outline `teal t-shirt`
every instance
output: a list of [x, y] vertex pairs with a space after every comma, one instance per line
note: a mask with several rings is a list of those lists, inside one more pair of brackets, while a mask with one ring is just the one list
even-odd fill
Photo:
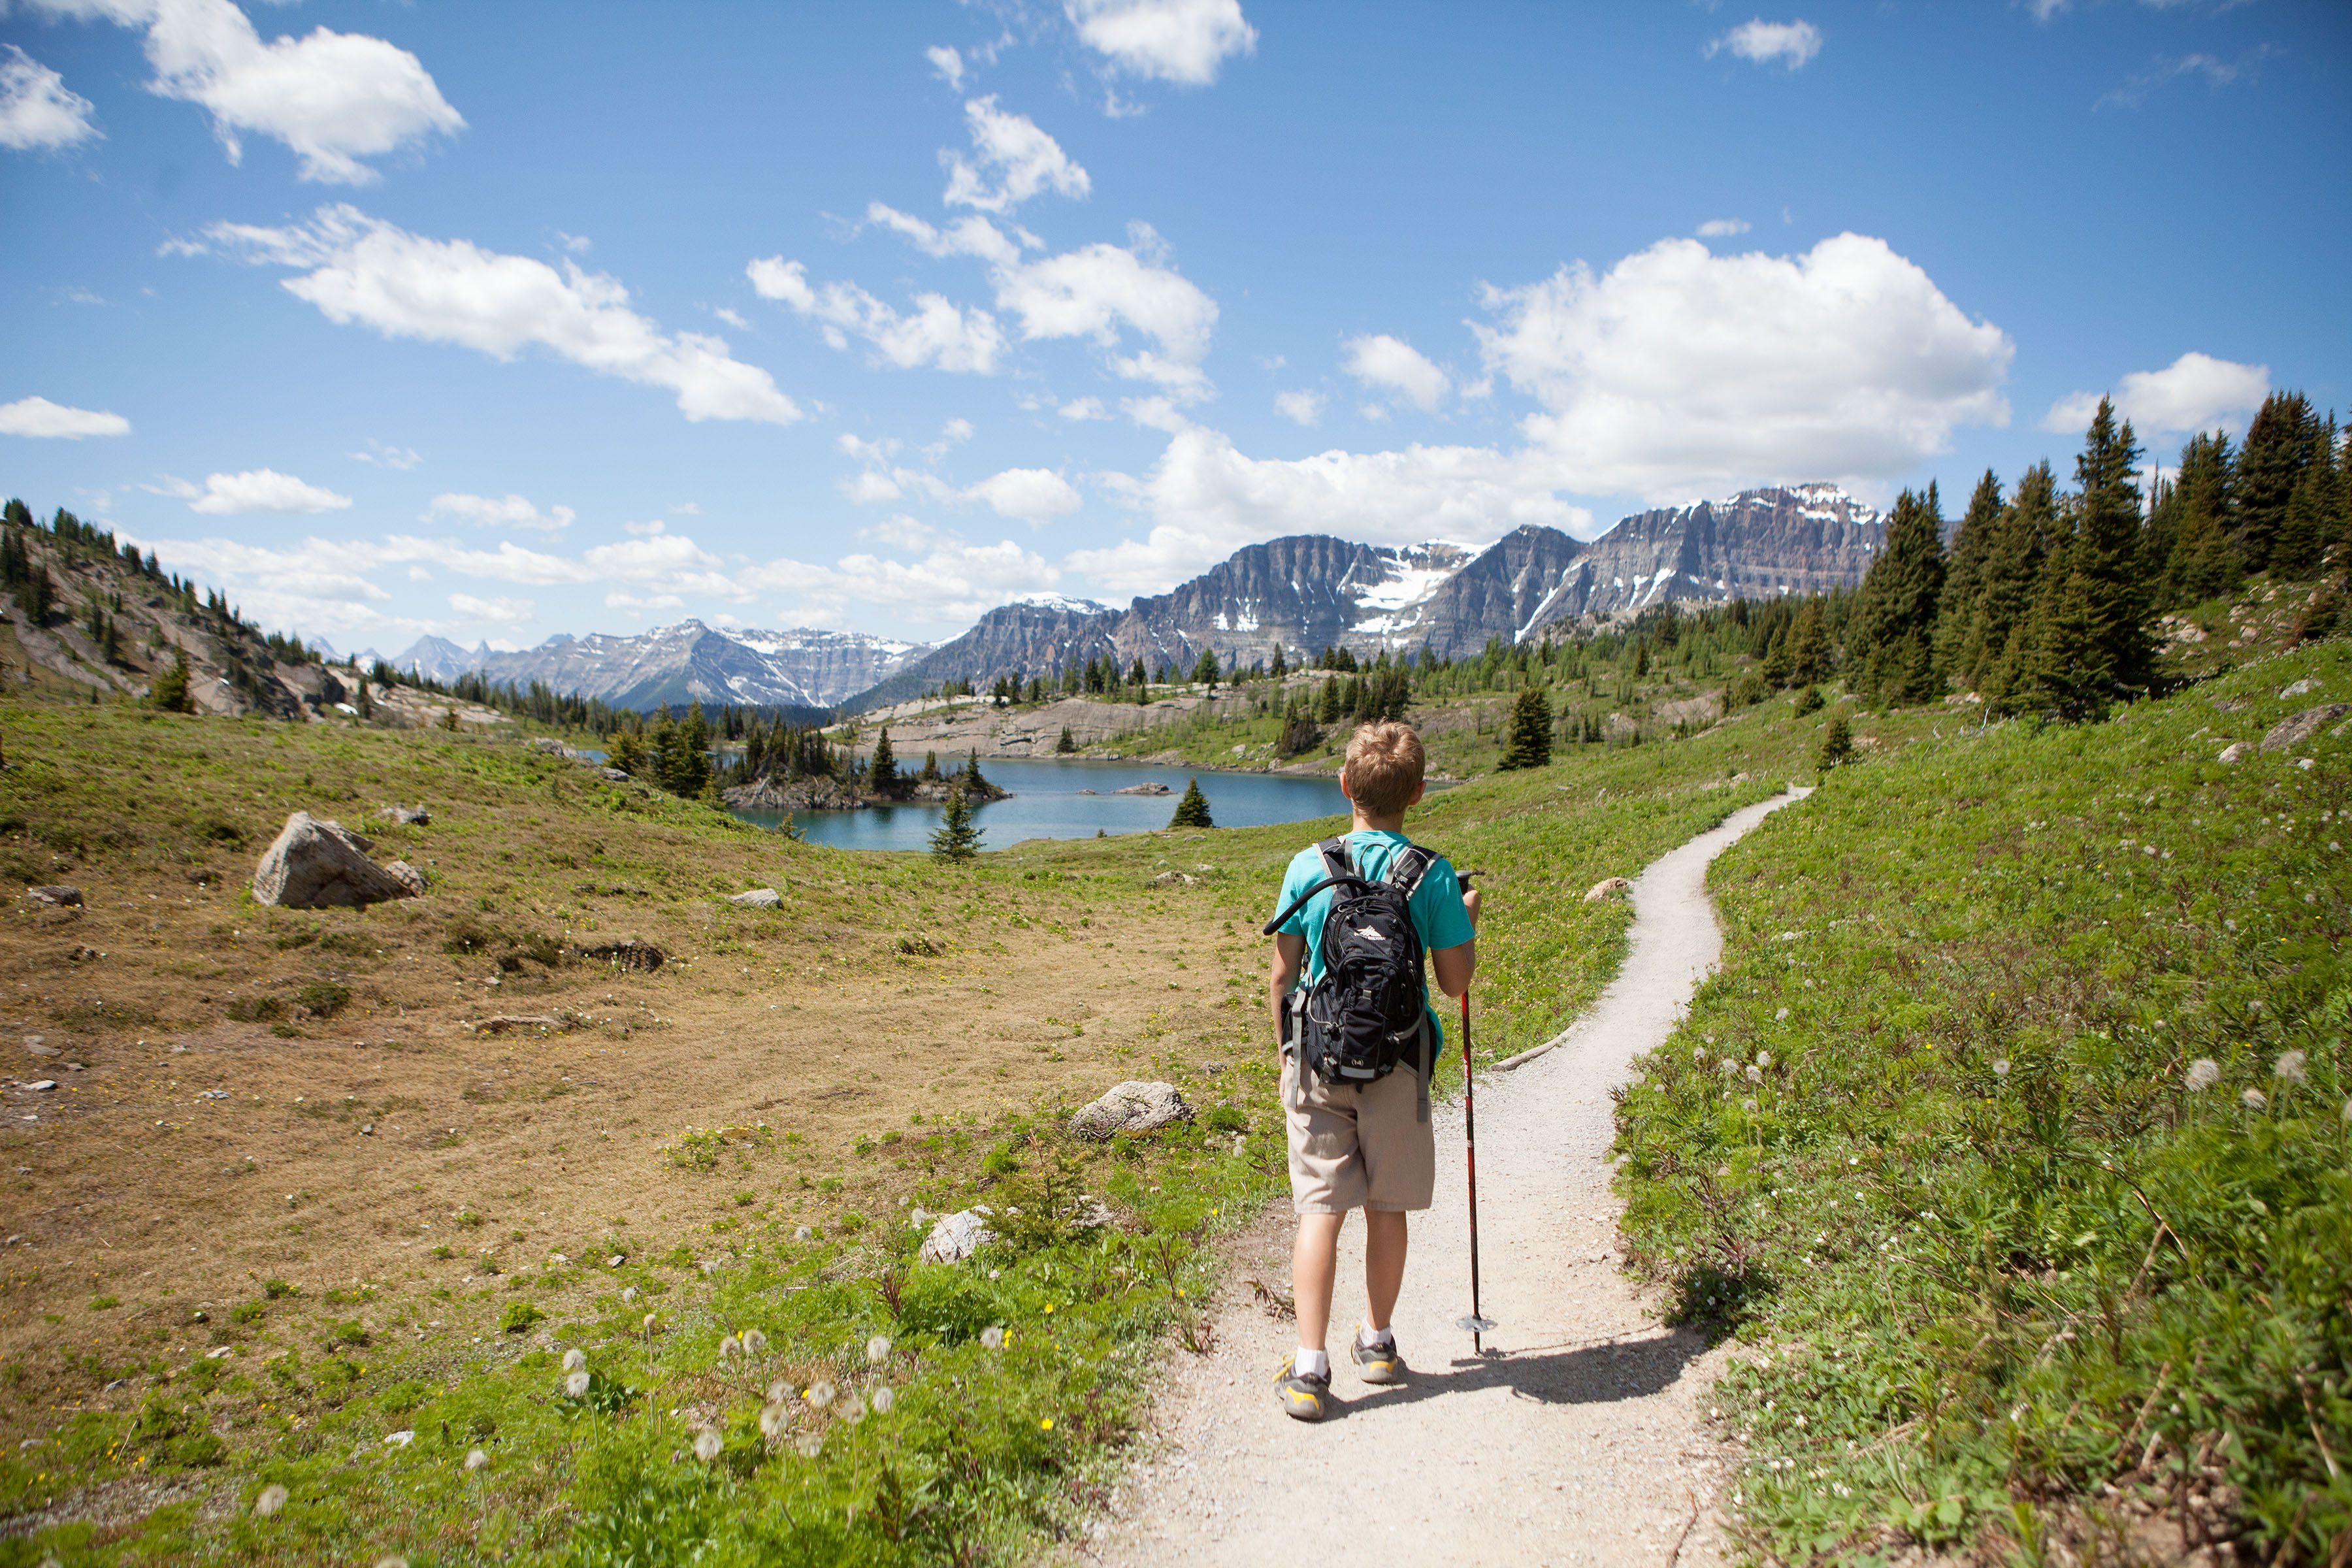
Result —
[[[1410, 916], [1426, 951], [1456, 947], [1472, 940], [1475, 931], [1469, 919], [1454, 868], [1441, 856], [1431, 864], [1409, 901]], [[1307, 967], [1303, 984], [1310, 985], [1320, 978], [1323, 965], [1320, 946], [1322, 926], [1336, 894], [1327, 888], [1291, 915], [1276, 931], [1300, 935], [1307, 943]], [[1384, 879], [1394, 854], [1411, 841], [1402, 834], [1376, 830], [1358, 830], [1348, 835], [1350, 858], [1358, 873], [1371, 881]], [[1286, 909], [1307, 889], [1328, 876], [1318, 849], [1312, 845], [1296, 856], [1286, 870], [1276, 912]], [[1433, 1008], [1430, 1012], [1438, 1052], [1444, 1047], [1443, 1025]]]

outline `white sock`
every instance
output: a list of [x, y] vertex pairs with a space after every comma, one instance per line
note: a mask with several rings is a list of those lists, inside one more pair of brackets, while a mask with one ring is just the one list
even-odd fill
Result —
[[1369, 1349], [1394, 1345], [1394, 1336], [1392, 1328], [1375, 1331], [1367, 1327], [1360, 1329], [1358, 1342], [1364, 1348]]
[[1303, 1377], [1328, 1377], [1330, 1370], [1327, 1354], [1324, 1351], [1299, 1347], [1295, 1353], [1293, 1368], [1294, 1374]]

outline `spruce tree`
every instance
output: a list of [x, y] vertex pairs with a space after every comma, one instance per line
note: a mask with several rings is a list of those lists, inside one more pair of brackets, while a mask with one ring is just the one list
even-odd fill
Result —
[[2334, 459], [2336, 445], [2333, 416], [2324, 424], [2315, 459], [2305, 464], [2287, 503], [2273, 545], [2272, 568], [2275, 574], [2302, 576], [2316, 570], [2328, 545], [2335, 542], [2334, 513], [2337, 479]]
[[1976, 596], [1959, 666], [1954, 670], [1968, 687], [1984, 694], [2016, 631], [2032, 608], [2056, 521], [2056, 479], [2047, 461], [2028, 469], [2004, 510], [1987, 551], [1979, 564]]
[[1208, 801], [1197, 784], [1197, 778], [1192, 778], [1177, 805], [1170, 824], [1170, 828], [1213, 828]]
[[2228, 531], [2233, 455], [2226, 434], [2196, 435], [2183, 447], [2179, 472], [2169, 500], [2171, 539], [2163, 574], [2163, 594], [2169, 604], [2191, 603], [2231, 592], [2242, 577], [2242, 568]]
[[1074, 754], [1077, 749], [1070, 729], [1066, 725], [1061, 731], [1054, 751], [1058, 754]]
[[1841, 713], [1833, 715], [1825, 726], [1816, 754], [1817, 770], [1824, 774], [1851, 761], [1854, 752], [1850, 725], [1845, 716]]
[[900, 781], [894, 753], [886, 724], [880, 730], [868, 766], [868, 787], [877, 794], [891, 795], [898, 788]]
[[1220, 668], [1218, 661], [1213, 649], [1204, 649], [1193, 670], [1193, 679], [1196, 683], [1203, 684], [1213, 690], [1220, 678]]
[[1553, 713], [1543, 687], [1532, 684], [1523, 688], [1514, 704], [1507, 736], [1498, 769], [1508, 770], [1546, 767], [1550, 762]]
[[968, 753], [967, 764], [958, 773], [958, 787], [974, 796], [984, 797], [991, 787], [982, 774], [978, 766], [976, 746]]
[[686, 720], [677, 729], [674, 781], [665, 785], [684, 798], [700, 798], [709, 791], [711, 783], [710, 732], [706, 714], [698, 700], [691, 704]]
[[2109, 400], [2103, 398], [2076, 465], [2079, 494], [2071, 566], [2082, 582], [2067, 593], [2079, 595], [2089, 620], [2090, 647], [2084, 671], [2087, 679], [2126, 688], [2144, 688], [2153, 675], [2157, 647], [2150, 632], [2151, 603], [2142, 559], [2140, 493], [2137, 484], [2138, 449], [2128, 420], [2118, 424]]
[[1946, 575], [1937, 492], [1932, 481], [1924, 496], [1905, 489], [1897, 500], [1888, 524], [1885, 546], [1864, 578], [1850, 651], [1862, 666], [1861, 688], [1864, 693], [1897, 704], [1930, 700], [1938, 689], [1930, 644]]
[[1824, 678], [1829, 671], [1832, 639], [1820, 596], [1809, 597], [1800, 608], [1788, 635], [1788, 684], [1811, 684]]
[[1269, 670], [1269, 674], [1272, 679], [1279, 680], [1285, 678], [1288, 672], [1282, 646], [1277, 642], [1274, 650]]
[[1979, 482], [1956, 533], [1947, 560], [1944, 589], [1938, 603], [1934, 645], [1938, 671], [1948, 674], [1964, 671], [1969, 636], [1983, 579], [1985, 563], [1993, 548], [2004, 508], [2004, 499], [1996, 474], [1989, 468]]
[[2301, 394], [2273, 393], [2264, 402], [2248, 429], [2237, 465], [2234, 542], [2247, 571], [2268, 570], [2273, 542], [2284, 520], [2286, 509], [2302, 471], [2316, 455], [2317, 423], [2307, 399]]
[[190, 687], [190, 668], [184, 649], [174, 647], [173, 664], [159, 676], [151, 688], [150, 700], [155, 708], [166, 712], [193, 713], [196, 711]]
[[1340, 717], [1339, 683], [1336, 679], [1326, 679], [1320, 682], [1316, 700], [1315, 712], [1316, 722], [1326, 725], [1337, 722]]
[[942, 824], [930, 837], [930, 850], [935, 858], [952, 862], [971, 860], [981, 851], [982, 833], [973, 824], [971, 807], [961, 786], [951, 788], [946, 801]]

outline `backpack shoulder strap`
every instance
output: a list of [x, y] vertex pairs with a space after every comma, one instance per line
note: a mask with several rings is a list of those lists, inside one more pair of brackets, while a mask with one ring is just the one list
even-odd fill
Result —
[[1356, 874], [1349, 844], [1344, 835], [1319, 842], [1317, 847], [1324, 863], [1328, 878], [1335, 879], [1351, 877]]
[[1398, 889], [1409, 900], [1438, 858], [1434, 852], [1423, 846], [1409, 844], [1392, 857], [1384, 880]]
[[1337, 884], [1360, 880], [1354, 868], [1346, 838], [1342, 837], [1320, 842], [1317, 847], [1324, 861], [1327, 876], [1309, 888], [1262, 928], [1262, 935], [1271, 936], [1300, 909], [1320, 893]]

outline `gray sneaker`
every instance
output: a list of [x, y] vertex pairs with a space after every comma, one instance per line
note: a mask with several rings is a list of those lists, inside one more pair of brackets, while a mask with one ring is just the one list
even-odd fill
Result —
[[1286, 1357], [1276, 1375], [1276, 1391], [1286, 1414], [1297, 1420], [1316, 1422], [1325, 1418], [1330, 1391], [1330, 1379], [1328, 1374], [1307, 1375], [1298, 1373], [1295, 1369], [1296, 1356]]
[[1362, 1382], [1373, 1384], [1397, 1384], [1406, 1381], [1407, 1367], [1392, 1335], [1384, 1342], [1368, 1347], [1361, 1342], [1360, 1328], [1351, 1342], [1351, 1354]]

